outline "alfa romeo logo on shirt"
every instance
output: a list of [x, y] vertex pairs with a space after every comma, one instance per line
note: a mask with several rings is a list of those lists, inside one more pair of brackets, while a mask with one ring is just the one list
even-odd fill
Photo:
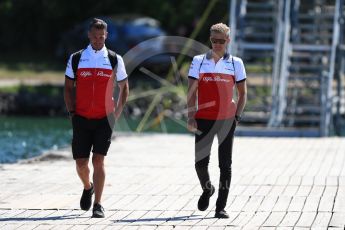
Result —
[[223, 82], [227, 83], [231, 81], [230, 80], [221, 78], [220, 76], [215, 76], [213, 77], [203, 77], [203, 79], [201, 80], [208, 82]]
[[85, 77], [91, 76], [93, 74], [91, 72], [87, 71], [82, 71], [80, 74], [80, 76]]
[[104, 73], [103, 71], [98, 71], [97, 74], [97, 76], [105, 77], [109, 77], [110, 79], [111, 75], [111, 74]]

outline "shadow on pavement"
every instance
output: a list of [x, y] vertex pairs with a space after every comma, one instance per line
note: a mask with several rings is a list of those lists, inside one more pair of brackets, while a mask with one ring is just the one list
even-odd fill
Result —
[[163, 221], [161, 222], [177, 221], [194, 220], [210, 219], [214, 217], [200, 217], [200, 215], [192, 215], [190, 216], [181, 216], [175, 217], [157, 218], [153, 218], [135, 219], [128, 219], [118, 220], [114, 220], [115, 223], [127, 223], [148, 222], [158, 222]]
[[84, 218], [88, 219], [91, 217], [80, 217], [80, 215], [74, 214], [72, 215], [57, 216], [41, 217], [36, 217], [38, 218], [32, 217], [14, 217], [4, 218], [0, 218], [0, 222], [7, 221], [40, 221], [57, 220], [63, 220], [79, 218]]

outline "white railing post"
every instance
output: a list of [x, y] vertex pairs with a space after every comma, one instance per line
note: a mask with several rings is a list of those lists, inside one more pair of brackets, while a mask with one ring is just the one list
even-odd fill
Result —
[[337, 47], [339, 43], [339, 33], [340, 27], [339, 23], [340, 17], [340, 0], [336, 0], [335, 7], [333, 27], [333, 31], [331, 51], [329, 65], [329, 70], [327, 76], [327, 85], [326, 83], [327, 88], [325, 98], [325, 103], [323, 107], [324, 118], [320, 117], [324, 120], [321, 120], [320, 124], [321, 124], [320, 130], [321, 132], [321, 136], [329, 136], [330, 133], [331, 117], [333, 113], [332, 108], [333, 103], [332, 102], [333, 98], [333, 94], [332, 85], [334, 77], [335, 67], [336, 53]]

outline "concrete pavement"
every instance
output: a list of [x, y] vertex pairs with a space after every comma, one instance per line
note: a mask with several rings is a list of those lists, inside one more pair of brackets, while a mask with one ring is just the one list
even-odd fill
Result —
[[[345, 221], [345, 140], [341, 138], [259, 138], [239, 137], [235, 138], [233, 161], [233, 178], [226, 210], [230, 215], [230, 219], [222, 220], [213, 218], [217, 192], [211, 199], [210, 206], [204, 213], [197, 210], [197, 203], [201, 190], [194, 168], [193, 137], [189, 135], [147, 135], [138, 135], [118, 136], [113, 142], [106, 163], [107, 175], [103, 201], [106, 219], [91, 219], [91, 211], [86, 212], [79, 209], [79, 200], [82, 188], [76, 173], [74, 163], [70, 156], [69, 149], [57, 152], [57, 159], [46, 157], [39, 161], [0, 165], [0, 229], [183, 229], [335, 229], [344, 229]], [[213, 145], [210, 166], [211, 178], [214, 184], [218, 185], [219, 171], [217, 165], [217, 140]]]

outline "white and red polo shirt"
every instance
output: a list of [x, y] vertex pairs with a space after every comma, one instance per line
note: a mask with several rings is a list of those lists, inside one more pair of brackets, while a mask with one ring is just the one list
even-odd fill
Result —
[[114, 84], [115, 78], [118, 82], [126, 79], [127, 75], [122, 57], [117, 54], [117, 59], [118, 63], [116, 68], [116, 72], [114, 75], [110, 61], [108, 57], [108, 52], [105, 46], [100, 50], [95, 51], [90, 44], [82, 53], [80, 59], [76, 76], [74, 76], [72, 65], [72, 54], [69, 59], [65, 73], [66, 77], [76, 81], [76, 104], [75, 113], [81, 116], [91, 119], [97, 119], [102, 118], [113, 112], [115, 108], [115, 105], [113, 97], [114, 89]]
[[225, 54], [216, 64], [212, 57], [212, 53], [208, 51], [208, 53], [200, 55], [194, 57], [190, 67], [188, 76], [190, 78], [198, 80], [197, 105], [197, 111], [195, 115], [195, 119], [221, 120], [234, 117], [236, 112], [236, 104], [233, 98], [233, 93], [235, 84], [246, 80], [246, 74], [243, 62], [240, 58]]

